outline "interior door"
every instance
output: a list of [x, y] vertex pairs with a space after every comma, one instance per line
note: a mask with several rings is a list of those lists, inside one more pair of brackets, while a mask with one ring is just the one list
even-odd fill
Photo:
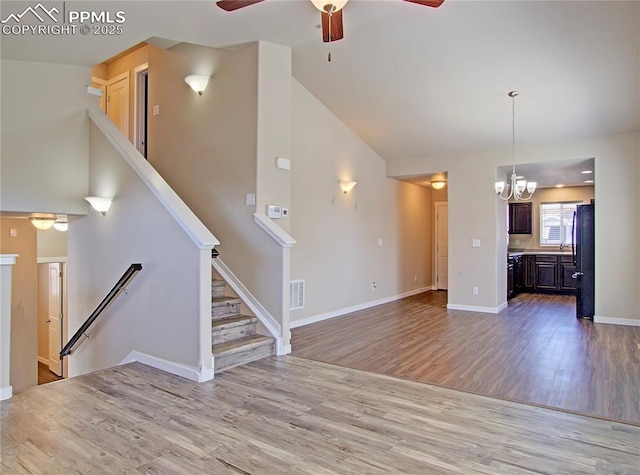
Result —
[[111, 120], [122, 132], [129, 139], [129, 77], [127, 76], [110, 81], [107, 86], [107, 115]]
[[49, 339], [49, 360], [48, 365], [50, 370], [59, 376], [62, 376], [61, 363], [59, 356], [62, 344], [62, 311], [61, 282], [62, 276], [60, 263], [50, 263], [48, 270], [49, 274], [48, 311]]
[[435, 203], [436, 209], [436, 288], [444, 290], [448, 289], [448, 203], [444, 202]]

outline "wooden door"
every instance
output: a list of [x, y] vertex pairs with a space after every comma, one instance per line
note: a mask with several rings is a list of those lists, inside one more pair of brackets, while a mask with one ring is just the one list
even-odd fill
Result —
[[444, 202], [435, 203], [436, 211], [436, 288], [445, 290], [448, 289], [448, 203]]
[[62, 276], [60, 263], [51, 263], [48, 265], [49, 281], [48, 305], [49, 347], [49, 358], [48, 365], [50, 370], [59, 376], [62, 375], [59, 353], [62, 345], [62, 311], [61, 282]]
[[124, 75], [126, 76], [115, 78], [107, 84], [107, 115], [111, 120], [122, 132], [129, 139], [129, 75]]

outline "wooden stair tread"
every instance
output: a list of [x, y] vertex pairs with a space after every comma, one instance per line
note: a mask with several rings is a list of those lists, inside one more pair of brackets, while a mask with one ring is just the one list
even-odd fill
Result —
[[215, 296], [217, 297], [212, 297], [212, 306], [220, 306], [227, 305], [240, 304], [241, 300], [240, 299], [236, 297], [226, 296]]
[[226, 328], [257, 322], [257, 318], [252, 316], [242, 315], [236, 315], [212, 320], [212, 326], [215, 330], [223, 327]]
[[265, 345], [273, 344], [273, 337], [255, 334], [253, 335], [230, 341], [218, 344], [214, 344], [212, 347], [212, 353], [216, 356], [229, 355], [241, 351], [245, 351]]

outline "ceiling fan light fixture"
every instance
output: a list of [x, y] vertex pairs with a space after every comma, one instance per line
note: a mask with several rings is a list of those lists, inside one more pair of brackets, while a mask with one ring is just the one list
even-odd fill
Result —
[[328, 12], [334, 13], [342, 9], [346, 4], [349, 0], [335, 0], [331, 1], [323, 0], [311, 0], [312, 4], [321, 12], [330, 13]]

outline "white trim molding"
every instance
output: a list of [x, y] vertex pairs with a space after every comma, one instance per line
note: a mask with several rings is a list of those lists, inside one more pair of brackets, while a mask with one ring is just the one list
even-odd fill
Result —
[[67, 262], [67, 257], [38, 257], [37, 259], [37, 263], [39, 264], [50, 263], [60, 263]]
[[291, 352], [291, 345], [283, 345], [282, 329], [279, 323], [262, 305], [226, 265], [219, 257], [211, 260], [211, 265], [220, 276], [226, 282], [275, 340], [276, 344], [276, 355], [283, 355]]
[[270, 218], [261, 213], [254, 213], [254, 221], [270, 236], [282, 247], [292, 247], [297, 241], [285, 231]]
[[134, 362], [138, 362], [169, 373], [197, 382], [203, 382], [211, 380], [215, 377], [213, 368], [199, 368], [176, 362], [169, 361], [136, 351], [132, 351], [119, 363], [122, 365]]
[[506, 301], [497, 307], [471, 306], [469, 305], [447, 304], [447, 310], [457, 310], [473, 312], [486, 313], [496, 314], [507, 308], [508, 304]]
[[640, 319], [622, 318], [618, 318], [598, 316], [596, 315], [594, 318], [594, 323], [598, 323], [607, 324], [629, 326], [636, 327], [640, 326]]
[[290, 326], [291, 328], [295, 328], [319, 322], [351, 313], [369, 308], [398, 300], [403, 298], [422, 293], [426, 291], [432, 290], [431, 287], [424, 287], [392, 296], [373, 301], [371, 301], [316, 315], [295, 321], [291, 321]]

